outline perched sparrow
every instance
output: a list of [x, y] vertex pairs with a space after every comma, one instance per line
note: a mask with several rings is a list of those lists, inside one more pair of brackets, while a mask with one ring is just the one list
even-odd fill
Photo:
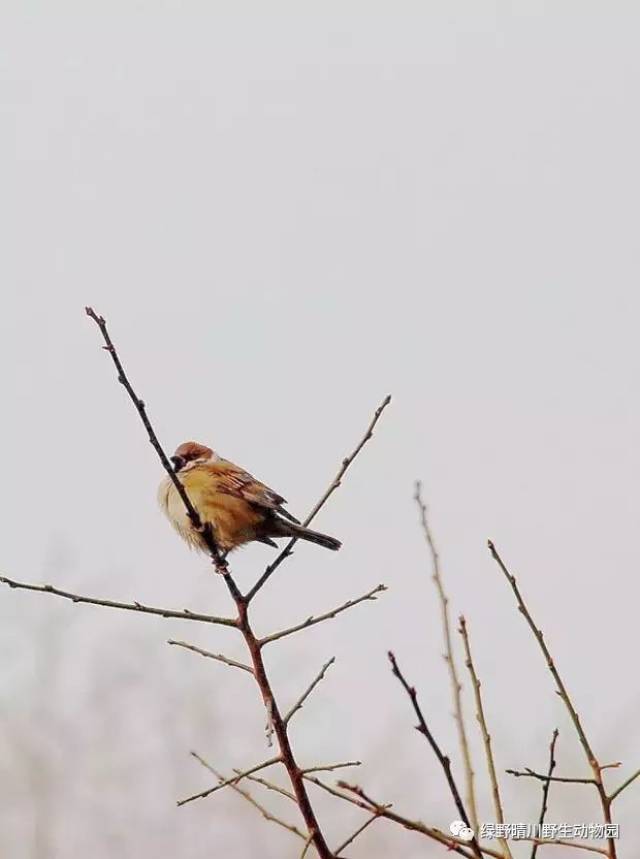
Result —
[[[204, 524], [210, 523], [215, 541], [224, 554], [248, 542], [257, 541], [276, 546], [271, 538], [283, 537], [303, 539], [333, 550], [340, 549], [341, 543], [336, 539], [302, 526], [284, 507], [285, 499], [234, 464], [220, 457], [208, 447], [194, 442], [185, 442], [179, 446], [171, 458], [177, 475]], [[160, 485], [158, 495], [161, 507], [182, 538], [193, 547], [208, 551], [201, 533], [193, 527], [182, 500], [171, 479], [167, 476]]]

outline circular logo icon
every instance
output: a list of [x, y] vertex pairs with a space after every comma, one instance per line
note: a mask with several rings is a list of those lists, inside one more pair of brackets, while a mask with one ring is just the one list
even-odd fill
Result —
[[467, 826], [462, 820], [455, 820], [450, 825], [450, 832], [456, 837], [464, 841], [471, 841], [474, 836], [473, 830]]

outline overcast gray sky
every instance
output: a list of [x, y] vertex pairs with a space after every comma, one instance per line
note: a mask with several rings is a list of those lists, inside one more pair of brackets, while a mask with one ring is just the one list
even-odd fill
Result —
[[[411, 491], [414, 478], [422, 477], [454, 612], [467, 615], [499, 767], [544, 767], [551, 730], [560, 726], [559, 769], [588, 776], [587, 766], [539, 653], [485, 547], [491, 536], [513, 569], [558, 661], [602, 761], [624, 761], [612, 784], [640, 765], [640, 693], [631, 660], [637, 651], [639, 430], [638, 356], [638, 8], [632, 3], [71, 3], [5, 2], [0, 30], [3, 220], [1, 350], [3, 473], [2, 573], [104, 596], [228, 612], [225, 588], [176, 538], [155, 505], [160, 468], [83, 307], [89, 303], [106, 316], [124, 361], [167, 448], [194, 437], [248, 468], [288, 498], [293, 511], [303, 515], [321, 493], [386, 392], [394, 396], [376, 435], [317, 522], [345, 542], [338, 555], [303, 545], [258, 599], [255, 623], [265, 632], [328, 609], [385, 581], [390, 590], [382, 599], [272, 648], [268, 662], [282, 700], [294, 700], [329, 655], [339, 660], [301, 716], [293, 737], [303, 761], [361, 758], [367, 762], [356, 778], [382, 799], [443, 828], [455, 815], [442, 779], [387, 668], [385, 650], [392, 646], [421, 693], [432, 726], [457, 761], [438, 611]], [[177, 636], [240, 658], [243, 647], [230, 632], [56, 603], [51, 597], [0, 591], [1, 852], [16, 859], [165, 856], [256, 856], [295, 857], [299, 846], [231, 795], [175, 811], [173, 801], [210, 783], [188, 754], [193, 747], [227, 771], [265, 756], [260, 698], [245, 677], [164, 644]], [[379, 823], [367, 830], [350, 855], [422, 857], [435, 851], [418, 837]], [[587, 790], [552, 790], [554, 821], [599, 820]], [[538, 817], [539, 787], [505, 780], [506, 818], [527, 823]], [[619, 798], [622, 857], [637, 852], [639, 785]], [[247, 587], [273, 554], [258, 545], [232, 558], [239, 581]], [[337, 803], [320, 801], [328, 831], [339, 840], [359, 818]], [[481, 819], [494, 820], [484, 777]], [[470, 718], [477, 769], [483, 771], [480, 741]]]

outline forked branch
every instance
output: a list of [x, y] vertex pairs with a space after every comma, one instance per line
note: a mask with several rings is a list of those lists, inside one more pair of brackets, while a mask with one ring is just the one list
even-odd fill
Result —
[[[220, 555], [209, 523], [203, 523], [172, 468], [147, 415], [145, 403], [138, 397], [128, 379], [116, 349], [110, 337], [105, 319], [90, 308], [86, 308], [87, 315], [91, 317], [98, 326], [118, 373], [118, 379], [125, 387], [143, 423], [150, 441], [179, 493], [193, 526], [201, 531], [217, 570], [222, 573], [230, 595], [235, 603], [238, 614], [236, 624], [243, 636], [251, 659], [251, 668], [256, 680], [267, 714], [269, 731], [276, 734], [281, 755], [256, 768], [260, 769], [280, 760], [286, 767], [299, 808], [307, 826], [309, 837], [321, 859], [334, 859], [323, 835], [308, 797], [301, 770], [296, 761], [287, 733], [287, 728], [276, 701], [265, 667], [261, 651], [261, 642], [255, 637], [249, 618], [248, 605], [257, 587], [247, 596], [243, 595], [236, 584], [225, 560]], [[182, 800], [178, 804], [183, 805], [195, 799], [202, 798], [220, 789], [223, 785], [218, 784], [213, 788]]]
[[216, 777], [221, 785], [225, 783], [235, 792], [241, 796], [263, 816], [265, 820], [269, 821], [283, 828], [305, 841], [307, 840], [307, 836], [296, 826], [285, 821], [271, 812], [247, 790], [241, 787], [235, 782], [226, 778], [198, 754], [192, 751], [191, 754], [198, 762]]
[[[519, 611], [523, 615], [535, 638], [545, 658], [549, 670], [555, 683], [558, 694], [563, 701], [573, 724], [593, 774], [593, 778], [601, 804], [605, 823], [609, 825], [612, 821], [611, 814], [611, 798], [607, 795], [602, 774], [602, 768], [587, 737], [578, 714], [544, 638], [543, 633], [534, 621], [524, 601], [514, 575], [509, 572], [492, 541], [488, 540], [488, 547], [491, 554], [510, 585], [515, 596]], [[617, 853], [615, 839], [611, 836], [608, 840], [609, 859], [616, 859]]]
[[[545, 819], [548, 807], [548, 799], [550, 788], [551, 779], [556, 766], [555, 753], [555, 748], [559, 733], [557, 729], [554, 729], [549, 748], [549, 763], [547, 775], [547, 779], [542, 788], [542, 798], [541, 809], [538, 821], [540, 832]], [[530, 859], [536, 859], [539, 844], [534, 842], [531, 853]]]
[[[354, 805], [370, 813], [374, 812], [380, 817], [395, 823], [407, 830], [412, 831], [427, 837], [443, 845], [449, 850], [468, 859], [474, 859], [477, 855], [469, 846], [469, 842], [443, 832], [437, 828], [428, 826], [421, 821], [408, 818], [392, 810], [392, 805], [379, 802], [373, 799], [360, 787], [340, 780], [335, 788], [314, 776], [305, 776], [308, 781], [335, 797]], [[481, 854], [498, 859], [503, 859], [502, 854], [493, 848], [482, 847]]]
[[182, 806], [198, 799], [202, 799], [228, 786], [235, 785], [245, 777], [278, 763], [282, 762], [282, 756], [277, 756], [266, 760], [229, 778], [218, 783], [212, 787], [199, 793], [190, 796], [177, 802], [177, 806]]

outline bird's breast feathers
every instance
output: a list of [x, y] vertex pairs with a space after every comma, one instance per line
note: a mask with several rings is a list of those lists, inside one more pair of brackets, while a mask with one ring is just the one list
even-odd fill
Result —
[[[226, 461], [220, 459], [218, 462], [203, 464], [180, 473], [178, 478], [184, 487], [190, 500], [203, 521], [212, 524], [216, 540], [222, 548], [230, 548], [237, 543], [253, 539], [256, 527], [264, 520], [264, 514], [252, 501], [258, 500], [260, 483], [249, 475]], [[191, 546], [206, 549], [201, 535], [191, 524], [183, 502], [171, 478], [167, 477], [161, 484], [158, 495], [161, 507], [177, 531]]]

